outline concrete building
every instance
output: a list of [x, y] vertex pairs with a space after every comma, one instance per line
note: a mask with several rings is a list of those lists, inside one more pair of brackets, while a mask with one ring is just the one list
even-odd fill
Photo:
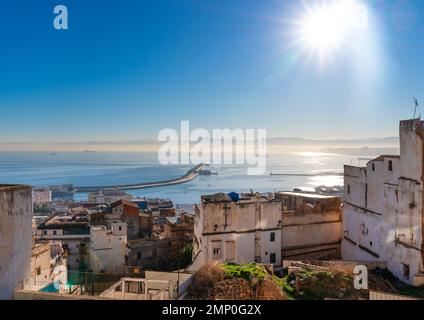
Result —
[[150, 238], [152, 237], [153, 225], [153, 218], [151, 214], [147, 213], [140, 213], [139, 216], [139, 238], [141, 239]]
[[171, 241], [171, 246], [173, 250], [178, 251], [187, 244], [193, 244], [193, 239], [194, 217], [189, 215], [182, 214], [181, 216], [177, 217], [166, 217], [166, 220], [164, 224], [164, 228], [163, 232], [160, 236], [161, 239], [165, 239]]
[[74, 196], [74, 189], [72, 184], [65, 184], [61, 185], [57, 185], [49, 186], [50, 191], [51, 189], [52, 195], [52, 200], [55, 201], [72, 201]]
[[129, 253], [128, 260], [128, 265], [135, 266], [147, 269], [154, 269], [156, 270], [165, 268], [169, 265], [171, 256], [171, 241], [166, 240], [152, 239], [140, 239], [134, 240], [128, 242]]
[[8, 299], [12, 299], [15, 289], [29, 276], [32, 245], [32, 190], [30, 186], [18, 185], [3, 185], [0, 185], [0, 300]]
[[189, 286], [192, 283], [194, 274], [188, 273], [145, 271], [145, 278], [123, 278], [99, 295], [103, 298], [125, 300], [180, 300], [187, 294]]
[[103, 225], [97, 226], [91, 226], [90, 231], [91, 242], [90, 243], [90, 265], [93, 272], [104, 272], [108, 273], [121, 272], [126, 264], [126, 258], [128, 254], [127, 247], [127, 227], [126, 223], [120, 222], [112, 222], [109, 227]]
[[342, 258], [348, 260], [373, 261], [385, 261], [390, 271], [400, 279], [408, 283], [416, 285], [424, 284], [423, 263], [423, 217], [424, 141], [424, 122], [418, 119], [400, 121], [400, 156], [381, 156], [367, 163], [366, 167], [344, 166], [345, 190], [343, 216], [343, 225]]
[[200, 204], [196, 206], [196, 213], [194, 227], [193, 255], [194, 261], [189, 270], [195, 270], [208, 261], [244, 263], [258, 262], [277, 266], [281, 266], [281, 202], [272, 198], [267, 198], [258, 194], [242, 196], [238, 201], [233, 201], [228, 194], [220, 193], [212, 195], [202, 196]]
[[112, 212], [112, 217], [118, 217], [123, 222], [127, 223], [127, 236], [128, 240], [139, 239], [140, 219], [140, 210], [139, 206], [135, 203], [125, 200], [120, 200], [111, 204]]
[[282, 259], [301, 259], [305, 258], [310, 259], [339, 259], [341, 255], [341, 198], [339, 197], [314, 194], [289, 192], [277, 192], [274, 197], [282, 202], [282, 218], [281, 241]]
[[89, 193], [88, 198], [88, 202], [91, 204], [111, 204], [120, 200], [125, 200], [129, 201], [132, 199], [132, 195], [126, 193], [117, 189], [106, 189], [95, 192], [93, 192]]
[[36, 188], [38, 189], [33, 189], [32, 193], [32, 197], [34, 205], [40, 205], [48, 203], [52, 201], [52, 193], [50, 189], [46, 188]]
[[67, 261], [67, 268], [71, 270], [86, 270], [89, 266], [89, 255], [90, 233], [90, 223], [87, 221], [76, 221], [73, 216], [55, 216], [38, 226], [35, 235], [35, 240], [39, 242], [43, 242], [47, 241], [52, 242], [61, 242]]
[[57, 242], [53, 243], [43, 242], [45, 243], [36, 243], [32, 249], [31, 264], [29, 283], [25, 283], [25, 288], [28, 289], [37, 291], [50, 285], [59, 277], [62, 284], [66, 286], [67, 280], [67, 275], [66, 260], [63, 256], [63, 252], [61, 244]]

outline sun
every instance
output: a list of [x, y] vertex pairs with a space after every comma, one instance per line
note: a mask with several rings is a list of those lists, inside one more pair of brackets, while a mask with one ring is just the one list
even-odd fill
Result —
[[334, 54], [345, 45], [348, 43], [349, 35], [352, 30], [353, 22], [353, 15], [355, 14], [356, 8], [354, 0], [322, 0], [320, 1], [315, 1], [313, 5], [305, 5], [303, 11], [295, 21], [296, 29], [295, 33], [298, 44], [306, 51], [310, 53], [319, 55], [323, 60]]

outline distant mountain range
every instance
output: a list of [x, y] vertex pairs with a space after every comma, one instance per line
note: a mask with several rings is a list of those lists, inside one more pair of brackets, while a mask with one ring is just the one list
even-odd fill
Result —
[[317, 146], [327, 146], [331, 145], [344, 146], [360, 146], [364, 147], [369, 146], [390, 146], [395, 147], [399, 146], [399, 137], [370, 138], [356, 139], [336, 139], [328, 140], [312, 139], [293, 137], [278, 137], [274, 138], [269, 138], [268, 143], [272, 145], [281, 145], [294, 146], [298, 145]]
[[[325, 152], [343, 153], [347, 152], [355, 154], [359, 153], [364, 154], [389, 153], [394, 154], [398, 153], [399, 145], [399, 137], [351, 139], [334, 139], [330, 140], [301, 138], [297, 137], [275, 137], [266, 139], [268, 146], [277, 148], [280, 147], [306, 147], [323, 150]], [[160, 142], [151, 138], [136, 140], [104, 141], [56, 142], [34, 142], [0, 142], [0, 151], [32, 151], [36, 150], [41, 151], [78, 151], [91, 150], [96, 151], [105, 150], [116, 151], [120, 150], [149, 151], [156, 152], [158, 147], [166, 142]], [[193, 146], [196, 143], [192, 142]]]

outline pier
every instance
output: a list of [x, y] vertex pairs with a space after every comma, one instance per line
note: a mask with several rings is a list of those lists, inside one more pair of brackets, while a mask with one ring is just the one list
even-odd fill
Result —
[[188, 170], [186, 174], [178, 178], [172, 179], [153, 182], [149, 182], [133, 184], [123, 185], [102, 186], [82, 187], [74, 187], [74, 192], [93, 192], [105, 189], [131, 190], [136, 189], [141, 189], [157, 187], [167, 186], [184, 183], [191, 181], [197, 178], [200, 172], [204, 166], [204, 164], [199, 164], [192, 168], [193, 169]]

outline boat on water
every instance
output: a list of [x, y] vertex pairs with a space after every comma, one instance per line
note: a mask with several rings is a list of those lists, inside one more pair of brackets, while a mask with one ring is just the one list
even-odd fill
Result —
[[199, 173], [199, 175], [216, 175], [219, 173], [216, 171], [214, 172], [210, 170], [200, 170]]

